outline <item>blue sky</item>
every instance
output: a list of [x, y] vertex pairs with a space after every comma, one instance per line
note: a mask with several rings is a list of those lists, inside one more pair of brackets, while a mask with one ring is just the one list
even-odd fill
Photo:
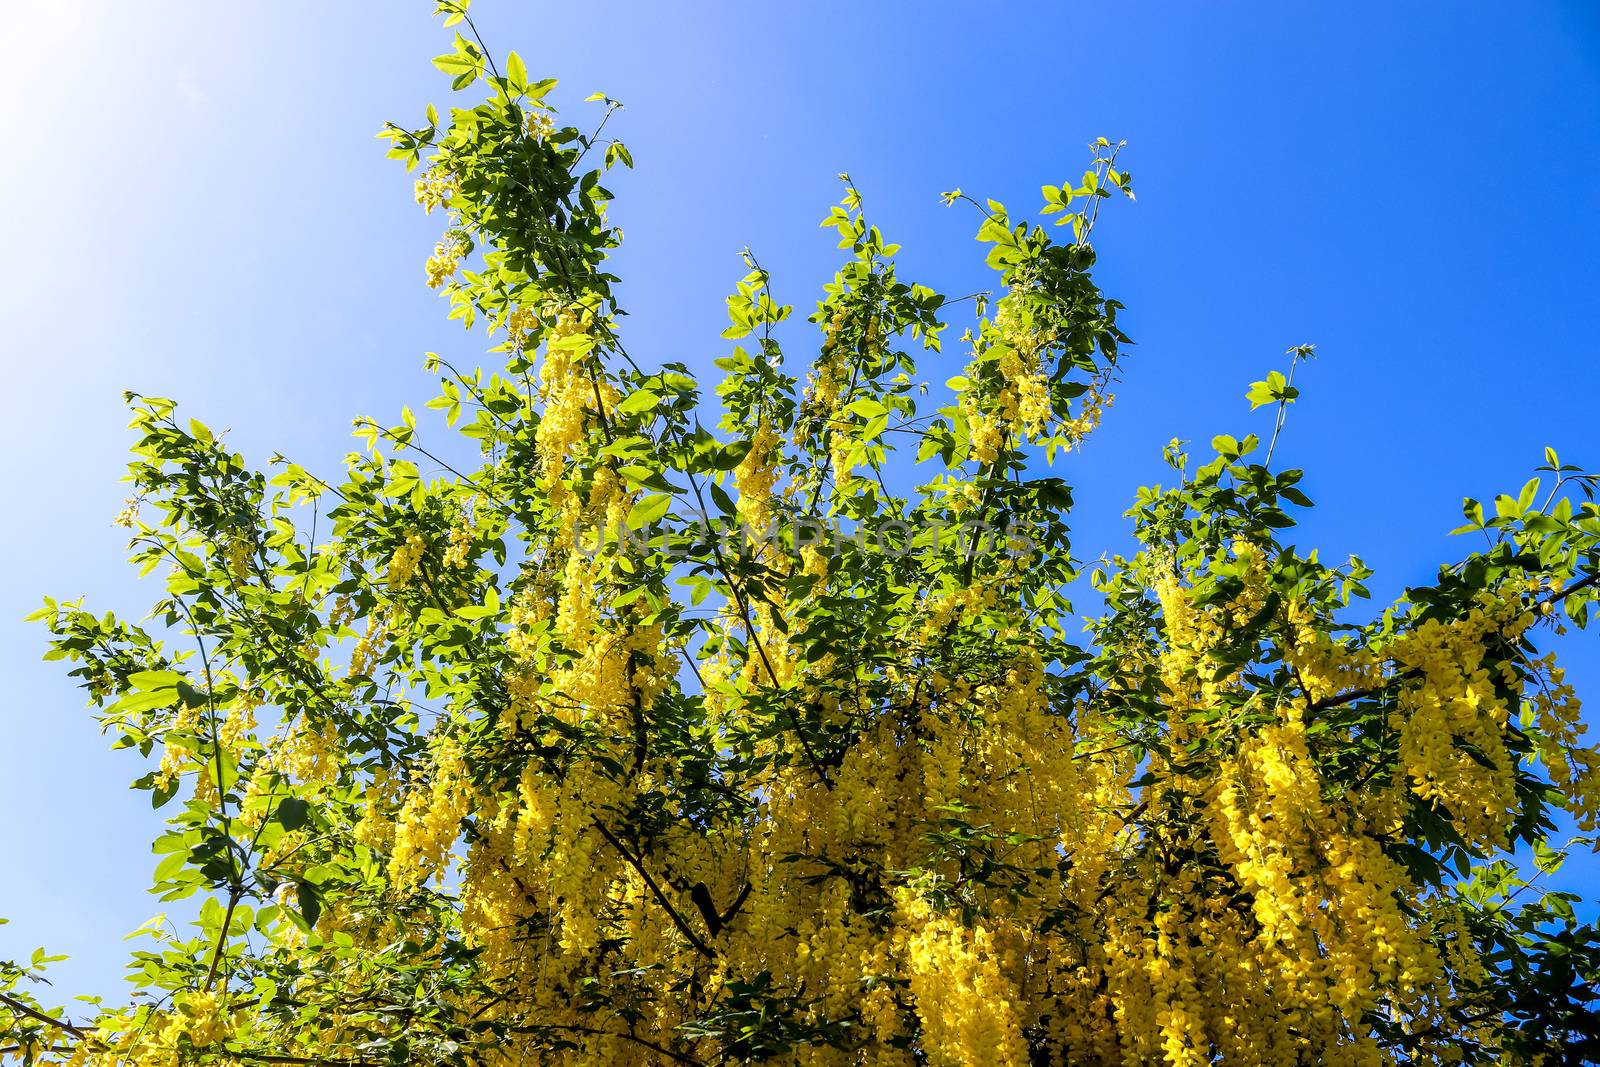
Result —
[[[748, 243], [772, 273], [779, 298], [805, 309], [836, 264], [832, 240], [817, 227], [848, 169], [885, 235], [903, 244], [902, 273], [953, 295], [991, 286], [968, 215], [939, 207], [936, 194], [953, 186], [1032, 211], [1041, 184], [1080, 174], [1093, 136], [1124, 137], [1140, 200], [1112, 205], [1097, 234], [1101, 284], [1129, 307], [1122, 323], [1138, 343], [1106, 424], [1063, 472], [1077, 487], [1076, 544], [1089, 557], [1119, 542], [1134, 487], [1161, 478], [1163, 442], [1269, 430], [1267, 413], [1247, 414], [1242, 392], [1302, 341], [1320, 346], [1278, 452], [1318, 503], [1297, 540], [1376, 566], [1375, 593], [1389, 596], [1467, 548], [1448, 539], [1463, 497], [1516, 489], [1551, 444], [1567, 459], [1600, 467], [1593, 421], [1600, 248], [1600, 8], [1585, 2], [1392, 4], [654, 4], [479, 1], [479, 23], [497, 52], [517, 48], [533, 73], [560, 76], [566, 102], [600, 89], [629, 105], [616, 122], [639, 167], [616, 183], [633, 353], [703, 367], [725, 351], [722, 302]], [[470, 362], [484, 346], [446, 322], [421, 273], [437, 228], [412, 205], [408, 179], [372, 136], [386, 118], [409, 121], [450, 94], [428, 61], [449, 43], [423, 4], [173, 5], [159, 21], [146, 4], [3, 2], [9, 50], [0, 81], [10, 157], [0, 173], [6, 255], [0, 258], [0, 433], [10, 466], [0, 590], [0, 663], [10, 691], [0, 752], [1, 958], [44, 944], [75, 956], [60, 972], [60, 991], [114, 991], [127, 933], [160, 907], [145, 892], [157, 817], [125, 783], [143, 771], [129, 753], [109, 753], [61, 665], [41, 663], [44, 633], [19, 621], [45, 592], [139, 615], [157, 593], [122, 565], [123, 388], [175, 397], [259, 463], [279, 449], [313, 469], [336, 470], [356, 413], [385, 417], [430, 395], [424, 351]], [[1600, 692], [1600, 633], [1565, 642], [1579, 692]], [[960, 370], [957, 348], [923, 365], [935, 382]]]

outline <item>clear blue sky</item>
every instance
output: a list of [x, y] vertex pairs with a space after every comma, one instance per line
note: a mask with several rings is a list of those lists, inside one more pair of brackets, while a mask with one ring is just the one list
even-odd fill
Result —
[[[780, 298], [806, 308], [835, 263], [831, 239], [816, 226], [850, 170], [885, 234], [904, 245], [903, 272], [950, 294], [989, 286], [968, 215], [938, 207], [937, 192], [954, 186], [1033, 210], [1040, 185], [1080, 173], [1092, 137], [1127, 138], [1139, 202], [1114, 204], [1098, 233], [1102, 284], [1129, 306], [1123, 323], [1138, 343], [1108, 422], [1065, 472], [1078, 487], [1077, 546], [1090, 557], [1125, 535], [1121, 514], [1136, 485], [1161, 478], [1164, 441], [1264, 430], [1241, 396], [1294, 343], [1319, 345], [1278, 456], [1304, 469], [1318, 507], [1298, 539], [1335, 555], [1357, 551], [1379, 570], [1374, 590], [1387, 596], [1466, 548], [1447, 539], [1463, 498], [1518, 487], [1550, 443], [1566, 458], [1600, 467], [1594, 423], [1600, 250], [1600, 7], [1591, 3], [1101, 4], [828, 3], [747, 5], [480, 1], [479, 22], [496, 51], [519, 50], [534, 73], [559, 76], [569, 102], [599, 88], [629, 105], [616, 126], [639, 164], [617, 187], [632, 351], [702, 367], [724, 352], [722, 302], [748, 243], [773, 273]], [[19, 621], [46, 592], [138, 614], [158, 593], [122, 566], [123, 388], [176, 398], [259, 462], [280, 449], [314, 469], [335, 470], [354, 414], [388, 415], [430, 393], [419, 359], [429, 349], [470, 361], [483, 346], [446, 322], [421, 273], [437, 227], [412, 205], [408, 179], [372, 136], [386, 118], [411, 121], [449, 92], [428, 62], [449, 40], [421, 3], [148, 6], [85, 0], [3, 3], [9, 46], [0, 81], [9, 159], [0, 171], [0, 352], [7, 378], [0, 414], [8, 477], [0, 590], [0, 661], [7, 687], [0, 774], [0, 957], [44, 943], [76, 957], [61, 973], [61, 992], [115, 989], [126, 933], [160, 908], [145, 892], [156, 815], [124, 784], [143, 771], [130, 753], [109, 753], [61, 665], [40, 663], [45, 634]], [[1574, 680], [1600, 703], [1600, 633], [1569, 647]]]

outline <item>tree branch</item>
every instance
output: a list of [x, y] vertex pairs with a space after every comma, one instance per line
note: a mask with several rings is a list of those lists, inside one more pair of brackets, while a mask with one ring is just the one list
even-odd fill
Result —
[[67, 1020], [56, 1018], [30, 1006], [26, 1003], [5, 994], [0, 994], [0, 1002], [18, 1012], [45, 1024], [65, 1031], [81, 1038], [86, 1036], [85, 1031]]
[[592, 820], [593, 824], [607, 841], [634, 869], [642, 878], [653, 895], [668, 915], [674, 925], [697, 951], [709, 958], [716, 958], [718, 954], [697, 935], [667, 897], [656, 881], [644, 866], [640, 858], [635, 857], [596, 815]]

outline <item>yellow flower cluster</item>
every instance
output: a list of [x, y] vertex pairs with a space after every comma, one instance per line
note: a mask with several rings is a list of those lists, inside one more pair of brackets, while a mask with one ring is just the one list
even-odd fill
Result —
[[476, 531], [473, 511], [470, 507], [463, 509], [459, 518], [449, 533], [443, 564], [446, 568], [461, 569], [467, 568]]
[[896, 904], [911, 992], [921, 1025], [921, 1042], [929, 1063], [938, 1067], [1023, 1067], [1031, 1061], [1022, 1034], [1018, 991], [1001, 972], [1002, 956], [989, 933], [980, 925], [969, 930], [948, 914], [937, 914], [917, 894], [902, 893]]
[[439, 288], [445, 285], [458, 271], [463, 252], [463, 246], [457, 237], [448, 235], [436, 243], [434, 252], [424, 264], [429, 288]]
[[189, 1045], [196, 1048], [206, 1048], [226, 1040], [233, 1028], [232, 1020], [225, 1012], [217, 994], [208, 990], [187, 993], [179, 996], [176, 1001], [177, 1011], [171, 1015], [162, 1032], [162, 1041], [175, 1048], [181, 1039], [186, 1039]]
[[[985, 324], [981, 342], [996, 359], [1000, 385], [996, 394], [986, 398], [976, 386], [962, 390], [958, 405], [967, 424], [973, 457], [982, 465], [992, 465], [1012, 438], [1035, 440], [1048, 430], [1053, 420], [1049, 377], [1041, 358], [1054, 340], [1054, 332], [1031, 321], [1020, 291], [1001, 298], [992, 321]], [[980, 372], [976, 362], [968, 368], [968, 375], [976, 380]]]
[[186, 735], [198, 734], [201, 730], [201, 708], [184, 705], [179, 708], [164, 739], [163, 756], [156, 775], [156, 782], [162, 790], [172, 790], [179, 775], [187, 770], [196, 756], [195, 741]]
[[329, 613], [328, 624], [330, 628], [337, 630], [355, 617], [355, 605], [351, 597], [346, 594], [340, 594], [334, 598], [333, 605]]
[[[848, 352], [840, 337], [851, 318], [847, 308], [839, 307], [830, 318], [824, 329], [824, 337], [820, 355], [809, 372], [802, 410], [809, 418], [822, 420], [826, 428], [825, 433], [832, 433], [832, 421], [836, 418], [850, 380]], [[795, 428], [798, 435], [804, 432], [803, 422]], [[867, 329], [875, 331], [875, 324]], [[797, 436], [796, 444], [801, 443]]]
[[407, 795], [397, 816], [389, 865], [389, 878], [400, 888], [417, 885], [432, 877], [443, 878], [448, 854], [459, 836], [462, 822], [471, 809], [473, 795], [460, 747], [446, 739], [436, 747], [431, 775], [426, 784]]
[[519, 305], [511, 309], [506, 319], [506, 325], [510, 342], [514, 350], [521, 351], [525, 348], [530, 337], [543, 326], [538, 308], [530, 306]]
[[1061, 435], [1074, 446], [1078, 445], [1098, 427], [1105, 411], [1114, 401], [1114, 395], [1104, 391], [1104, 379], [1096, 379], [1091, 385], [1090, 391], [1081, 399], [1079, 413], [1062, 423]]
[[1018, 296], [1009, 294], [998, 303], [993, 322], [1000, 344], [999, 366], [1003, 384], [996, 402], [1001, 417], [1007, 427], [1017, 427], [1025, 438], [1031, 440], [1041, 436], [1053, 418], [1048, 376], [1041, 362], [1041, 354], [1054, 342], [1054, 332], [1032, 322]]
[[531, 110], [526, 121], [526, 129], [529, 135], [541, 140], [549, 138], [555, 132], [556, 128], [553, 120], [547, 111], [536, 108]]
[[776, 478], [777, 449], [780, 439], [763, 417], [751, 440], [749, 450], [734, 471], [735, 483], [739, 493], [736, 505], [740, 518], [753, 530], [758, 532], [767, 530], [772, 518], [772, 491]]
[[403, 782], [388, 768], [379, 767], [373, 772], [372, 777], [364, 792], [364, 804], [361, 818], [354, 830], [355, 839], [373, 849], [391, 850], [394, 832], [393, 812]]
[[228, 571], [235, 581], [243, 582], [249, 580], [253, 549], [248, 539], [241, 536], [230, 539], [226, 549], [226, 560]]
[[1386, 652], [1404, 670], [1421, 677], [1401, 690], [1400, 707], [1391, 717], [1391, 725], [1400, 735], [1400, 754], [1415, 795], [1449, 808], [1469, 841], [1488, 847], [1503, 847], [1514, 807], [1516, 762], [1506, 749], [1505, 728], [1513, 710], [1497, 696], [1495, 682], [1483, 665], [1487, 642], [1492, 638], [1516, 640], [1535, 620], [1516, 598], [1501, 599], [1484, 592], [1466, 618], [1446, 625], [1431, 619], [1395, 639]]
[[423, 207], [426, 213], [430, 214], [435, 207], [448, 207], [453, 197], [459, 193], [459, 182], [455, 175], [446, 170], [434, 168], [415, 181], [415, 197], [417, 204]]
[[107, 1016], [96, 1029], [83, 1034], [63, 1035], [76, 1041], [68, 1057], [36, 1061], [61, 1064], [65, 1067], [177, 1067], [228, 1041], [249, 1018], [249, 1008], [230, 1007], [224, 994], [207, 989], [176, 993], [170, 1010], [125, 1011]]
[[260, 695], [248, 689], [240, 693], [218, 730], [218, 740], [225, 749], [236, 752], [240, 750], [245, 741], [249, 739], [258, 725], [255, 709], [260, 706]]
[[981, 465], [988, 466], [994, 464], [1006, 442], [1004, 426], [998, 419], [984, 414], [979, 408], [977, 397], [969, 392], [963, 394], [960, 406], [968, 421], [972, 455]]
[[351, 684], [357, 684], [357, 680], [367, 677], [384, 651], [385, 638], [393, 616], [398, 609], [392, 606], [388, 611], [369, 616], [365, 632], [352, 649], [347, 674]]
[[[1078, 403], [1078, 414], [1058, 417], [1051, 389], [1051, 371], [1044, 361], [1056, 342], [1056, 330], [1035, 321], [1028, 309], [1025, 285], [1001, 298], [992, 320], [984, 324], [978, 343], [983, 357], [995, 361], [999, 386], [992, 396], [985, 395], [981, 387], [970, 386], [962, 391], [958, 406], [968, 427], [972, 455], [981, 465], [992, 465], [1010, 441], [1037, 441], [1048, 435], [1074, 448], [1097, 427], [1114, 398], [1106, 390], [1110, 372], [1096, 373]], [[968, 369], [967, 376], [977, 382], [982, 374], [977, 358]]]
[[390, 589], [403, 589], [410, 583], [427, 549], [427, 541], [418, 530], [408, 532], [404, 543], [396, 549], [392, 555], [387, 569], [386, 582]]
[[[589, 357], [597, 341], [589, 332], [591, 324], [587, 312], [580, 309], [564, 309], [558, 313], [548, 335], [546, 356], [540, 371], [540, 388], [545, 401], [545, 410], [536, 431], [536, 442], [546, 485], [559, 505], [566, 500], [561, 484], [569, 450], [583, 438], [595, 408], [597, 387], [590, 375]], [[614, 399], [614, 388], [607, 384], [599, 389], [601, 398], [609, 403]]]
[[1588, 834], [1600, 826], [1600, 746], [1582, 744], [1588, 726], [1581, 721], [1581, 702], [1552, 653], [1534, 661], [1532, 666], [1538, 686], [1527, 701], [1522, 714], [1523, 725], [1537, 727], [1534, 734], [1538, 752], [1552, 779], [1569, 799], [1569, 807], [1582, 831]]
[[270, 750], [265, 765], [310, 786], [323, 787], [337, 782], [340, 770], [342, 747], [336, 724], [331, 720], [317, 724], [301, 717]]

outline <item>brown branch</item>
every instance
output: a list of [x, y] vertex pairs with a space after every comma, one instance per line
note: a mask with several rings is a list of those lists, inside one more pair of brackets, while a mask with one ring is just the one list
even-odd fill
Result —
[[204, 985], [208, 992], [213, 986], [227, 942], [232, 919], [243, 891], [243, 886], [235, 885], [230, 891], [228, 903], [222, 922], [217, 942], [212, 955]]
[[30, 1006], [26, 1003], [5, 994], [0, 994], [0, 1002], [16, 1011], [45, 1024], [65, 1031], [81, 1038], [86, 1036], [85, 1031], [67, 1020], [56, 1018]]
[[[1327, 710], [1378, 695], [1399, 682], [1420, 676], [1421, 671], [1414, 668], [1396, 674], [1377, 685], [1333, 695], [1311, 703], [1307, 709], [1313, 712]], [[1600, 584], [1600, 571], [1589, 575], [1562, 590], [1537, 602], [1537, 606], [1553, 606], [1573, 594]]]
[[[777, 695], [782, 709], [812, 769], [826, 789], [831, 792], [834, 786], [823, 762], [803, 730], [798, 716], [784, 695], [782, 685], [757, 631], [749, 604], [715, 538], [712, 538], [711, 548], [717, 566], [726, 580], [751, 642], [754, 646]], [[703, 514], [708, 514], [704, 498], [697, 479], [689, 472], [689, 483]]]
[[333, 1059], [318, 1057], [300, 1057], [282, 1054], [257, 1053], [228, 1049], [227, 1054], [236, 1058], [256, 1062], [274, 1064], [303, 1065], [310, 1067], [377, 1067], [376, 1061], [367, 1060]]
[[592, 1036], [620, 1038], [651, 1050], [676, 1062], [700, 1067], [702, 1062], [690, 1056], [676, 1052], [654, 1041], [629, 1033], [585, 1026], [578, 1024], [560, 1024], [550, 1023], [511, 1028], [511, 1032], [520, 1033], [539, 1033], [545, 1031], [556, 1031], [576, 1033]]
[[700, 912], [705, 921], [710, 934], [715, 937], [730, 924], [742, 908], [752, 888], [749, 882], [745, 884], [730, 907], [724, 912], [719, 912], [712, 897], [708, 886], [703, 882], [698, 882], [690, 890], [690, 898]]
[[1419, 676], [1423, 672], [1414, 668], [1396, 674], [1375, 686], [1352, 690], [1320, 699], [1308, 705], [1308, 710], [1312, 712], [1327, 710], [1353, 703], [1359, 700], [1378, 695], [1399, 682]]
[[1571, 595], [1582, 590], [1592, 587], [1600, 583], [1600, 571], [1591, 574], [1560, 591], [1549, 596], [1541, 602], [1541, 606], [1547, 605], [1552, 606], [1561, 602]]
[[656, 881], [644, 866], [640, 858], [635, 857], [597, 816], [592, 819], [593, 824], [607, 841], [634, 869], [641, 877], [657, 901], [666, 912], [674, 925], [697, 951], [709, 958], [716, 958], [718, 954], [697, 935], [667, 897]]

